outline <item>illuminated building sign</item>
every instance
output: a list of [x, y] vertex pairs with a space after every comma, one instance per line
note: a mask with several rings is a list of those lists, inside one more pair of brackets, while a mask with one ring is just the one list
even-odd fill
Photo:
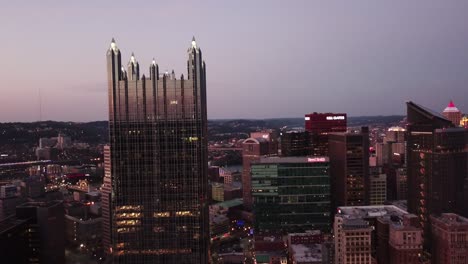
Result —
[[345, 120], [345, 116], [327, 116], [326, 119], [329, 120]]
[[306, 116], [305, 119], [306, 121], [310, 120], [310, 117]]
[[308, 158], [307, 161], [310, 162], [326, 162], [326, 158], [324, 157], [315, 157], [313, 158]]

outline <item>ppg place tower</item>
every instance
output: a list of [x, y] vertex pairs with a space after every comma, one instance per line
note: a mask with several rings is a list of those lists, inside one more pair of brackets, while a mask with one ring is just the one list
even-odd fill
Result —
[[174, 72], [161, 74], [154, 59], [149, 68], [149, 76], [140, 75], [139, 63], [133, 54], [125, 68], [121, 60], [121, 53], [113, 39], [107, 53], [107, 61], [109, 104], [109, 128], [110, 144], [105, 150], [105, 175], [103, 189], [104, 244], [112, 256], [114, 263], [208, 263], [209, 232], [207, 162], [207, 116], [206, 93], [206, 68], [202, 58], [202, 53], [194, 38], [188, 51], [187, 77], [176, 78]]

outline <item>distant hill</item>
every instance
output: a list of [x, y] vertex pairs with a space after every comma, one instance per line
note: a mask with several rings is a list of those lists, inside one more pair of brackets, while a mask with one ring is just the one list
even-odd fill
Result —
[[[37, 145], [40, 137], [55, 137], [59, 132], [71, 137], [73, 141], [82, 142], [86, 142], [90, 144], [103, 144], [108, 142], [108, 121], [99, 121], [82, 123], [72, 122], [42, 121], [44, 122], [19, 123], [21, 122], [7, 123], [0, 123], [0, 144], [14, 145], [21, 144], [31, 148]], [[224, 134], [244, 134], [244, 137], [252, 131], [268, 128], [278, 129], [286, 126], [291, 128], [296, 127], [304, 127], [304, 118], [277, 118], [273, 119], [243, 119], [209, 120], [208, 125], [209, 137], [214, 139], [215, 135]], [[362, 117], [348, 117], [348, 127], [358, 126], [373, 125], [377, 124], [390, 125], [400, 122], [405, 116], [366, 116]]]

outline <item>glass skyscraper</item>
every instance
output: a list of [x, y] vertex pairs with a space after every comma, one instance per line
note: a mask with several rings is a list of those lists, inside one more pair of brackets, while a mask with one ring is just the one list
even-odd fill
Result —
[[452, 122], [441, 115], [411, 101], [407, 103], [407, 158], [408, 168], [407, 172], [408, 188], [408, 211], [418, 216], [420, 224], [424, 231], [424, 240], [425, 248], [430, 249], [431, 245], [431, 236], [430, 215], [439, 216], [443, 213], [454, 213], [464, 216], [468, 216], [466, 204], [466, 198], [468, 167], [468, 152], [467, 148], [468, 130], [454, 126]]
[[201, 51], [194, 38], [188, 51], [187, 78], [182, 75], [177, 79], [174, 72], [159, 74], [158, 66], [154, 60], [149, 67], [149, 76], [140, 75], [139, 64], [133, 53], [125, 69], [121, 61], [121, 53], [114, 40], [107, 52], [107, 63], [109, 98], [109, 126], [110, 142], [105, 151], [106, 170], [103, 189], [104, 242], [115, 263], [208, 263], [209, 229], [207, 190], [207, 125], [205, 64], [202, 60]]
[[331, 198], [330, 187], [329, 161], [327, 157], [271, 157], [269, 158], [263, 158], [258, 161], [253, 163], [251, 167], [252, 183], [253, 208], [255, 215], [255, 228], [256, 232], [276, 233], [289, 232], [302, 232], [308, 230], [318, 229], [329, 232], [331, 223], [330, 214], [331, 210], [330, 205]]

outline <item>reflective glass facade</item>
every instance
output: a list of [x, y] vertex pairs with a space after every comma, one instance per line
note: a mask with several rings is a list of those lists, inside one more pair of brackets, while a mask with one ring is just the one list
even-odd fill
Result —
[[151, 65], [148, 78], [139, 74], [139, 65], [132, 53], [126, 72], [122, 66], [120, 51], [113, 41], [107, 55], [109, 98], [109, 112], [110, 150], [106, 150], [106, 170], [103, 191], [103, 216], [107, 218], [104, 227], [104, 242], [109, 244], [109, 249], [115, 263], [208, 263], [208, 246], [209, 241], [207, 191], [207, 126], [205, 67], [200, 50], [192, 40], [192, 46], [188, 51], [188, 76], [176, 79], [174, 73], [159, 75], [158, 66], [154, 61]]
[[425, 248], [430, 249], [431, 239], [430, 215], [439, 215], [443, 213], [456, 213], [463, 216], [468, 216], [465, 197], [468, 171], [468, 152], [467, 148], [468, 130], [461, 128], [454, 128], [451, 121], [432, 111], [412, 102], [407, 102], [408, 123], [407, 128], [407, 156], [408, 168], [407, 172], [408, 190], [408, 211], [418, 216], [421, 226], [424, 230], [424, 238]]
[[302, 232], [306, 230], [317, 229], [324, 231], [330, 231], [330, 188], [329, 165], [328, 158], [322, 158], [318, 159], [303, 157], [273, 157], [271, 158], [263, 158], [259, 162], [253, 163], [251, 167], [252, 181], [252, 194], [254, 202], [255, 226], [257, 232]]

